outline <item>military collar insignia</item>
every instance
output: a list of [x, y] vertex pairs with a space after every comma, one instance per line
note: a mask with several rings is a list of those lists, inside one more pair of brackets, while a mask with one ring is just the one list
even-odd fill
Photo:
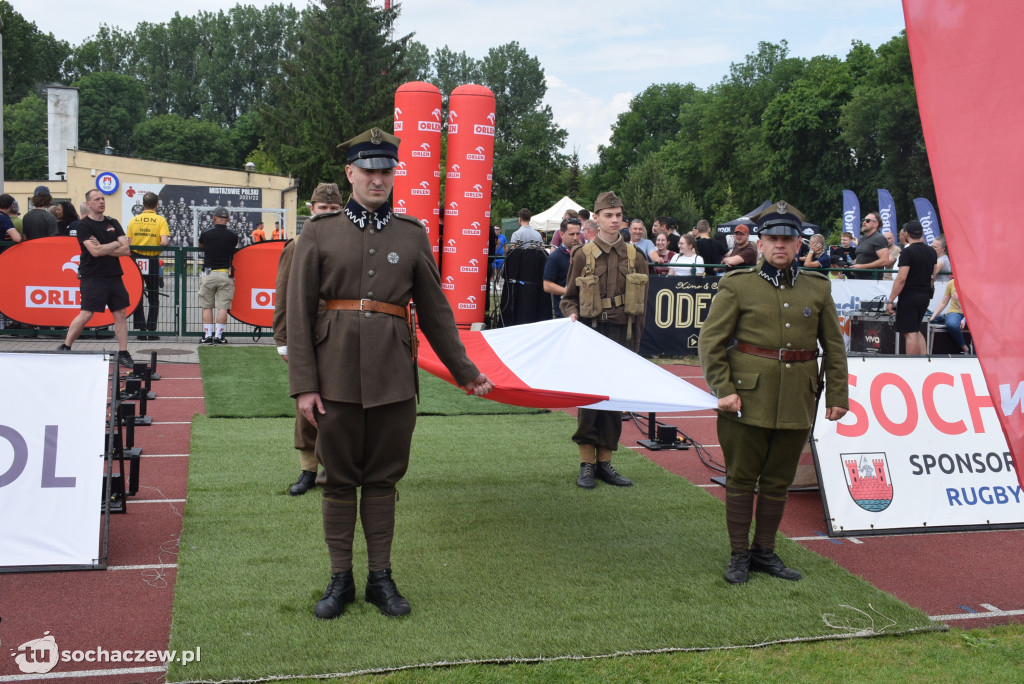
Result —
[[776, 287], [779, 287], [784, 277], [790, 286], [794, 286], [799, 272], [799, 268], [795, 259], [793, 263], [788, 269], [780, 270], [765, 260], [762, 263], [758, 274]]
[[369, 210], [358, 203], [354, 198], [350, 198], [344, 210], [349, 219], [361, 229], [365, 229], [369, 221], [375, 229], [380, 230], [391, 221], [392, 213], [389, 204], [386, 203], [374, 211]]

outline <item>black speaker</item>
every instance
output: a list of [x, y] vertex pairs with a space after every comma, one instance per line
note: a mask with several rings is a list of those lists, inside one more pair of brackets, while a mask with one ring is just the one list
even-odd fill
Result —
[[882, 354], [891, 355], [896, 353], [894, 325], [893, 317], [885, 315], [883, 316], [858, 314], [852, 314], [850, 322], [850, 351], [867, 354]]

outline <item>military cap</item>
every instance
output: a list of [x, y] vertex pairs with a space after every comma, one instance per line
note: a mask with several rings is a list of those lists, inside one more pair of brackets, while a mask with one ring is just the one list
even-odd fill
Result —
[[793, 236], [799, 237], [804, 218], [803, 214], [797, 209], [784, 201], [780, 201], [773, 204], [757, 215], [752, 219], [756, 222], [758, 236], [766, 235]]
[[398, 166], [398, 150], [400, 139], [377, 128], [371, 129], [353, 138], [338, 145], [338, 149], [347, 151], [347, 163], [366, 169], [389, 169]]
[[320, 183], [315, 189], [311, 197], [311, 203], [342, 204], [342, 199], [341, 192], [337, 184], [333, 183]]
[[623, 206], [621, 201], [614, 192], [610, 191], [599, 194], [595, 203], [594, 212], [597, 213], [604, 209], [613, 208], [622, 208]]
[[214, 209], [213, 214], [213, 218], [229, 218], [229, 214], [227, 209], [219, 206]]

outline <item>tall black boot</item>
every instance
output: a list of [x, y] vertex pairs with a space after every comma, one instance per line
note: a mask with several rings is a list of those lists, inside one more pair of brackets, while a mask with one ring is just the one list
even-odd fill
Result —
[[336, 618], [344, 614], [346, 604], [354, 602], [355, 596], [355, 588], [352, 570], [332, 574], [331, 579], [320, 601], [315, 605], [315, 618], [326, 620]]

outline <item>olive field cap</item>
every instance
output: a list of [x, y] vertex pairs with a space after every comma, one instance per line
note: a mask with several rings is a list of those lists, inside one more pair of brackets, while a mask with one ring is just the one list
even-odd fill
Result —
[[377, 128], [371, 129], [353, 138], [338, 145], [338, 149], [347, 151], [347, 163], [366, 169], [389, 169], [398, 166], [398, 150], [400, 139]]
[[623, 206], [621, 201], [614, 192], [610, 191], [599, 194], [595, 203], [594, 213], [597, 213], [605, 209], [612, 208], [622, 208]]
[[315, 189], [311, 197], [311, 203], [342, 204], [342, 199], [341, 192], [337, 184], [333, 183], [320, 183]]
[[784, 201], [778, 201], [770, 206], [753, 218], [757, 225], [757, 235], [795, 236], [799, 238], [805, 215], [797, 209]]
[[229, 214], [227, 209], [223, 207], [216, 207], [213, 212], [213, 218], [229, 218]]

